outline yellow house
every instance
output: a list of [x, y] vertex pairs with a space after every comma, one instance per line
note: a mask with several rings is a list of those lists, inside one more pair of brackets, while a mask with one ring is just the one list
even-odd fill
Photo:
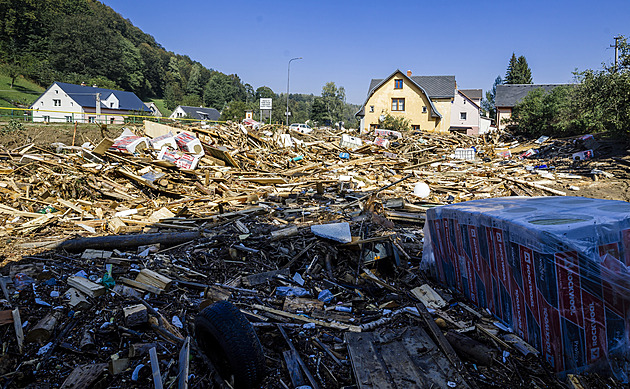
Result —
[[408, 119], [413, 130], [448, 131], [451, 124], [451, 104], [454, 98], [456, 87], [455, 76], [413, 76], [410, 70], [405, 74], [397, 70], [385, 79], [372, 79], [367, 98], [361, 109], [356, 115], [360, 122], [360, 130], [364, 132], [378, 128], [383, 117], [388, 113], [393, 116], [402, 116]]

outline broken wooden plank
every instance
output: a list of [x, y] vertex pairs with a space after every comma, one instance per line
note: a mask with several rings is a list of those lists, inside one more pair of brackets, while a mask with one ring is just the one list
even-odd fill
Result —
[[17, 308], [12, 311], [12, 312], [14, 328], [16, 335], [19, 353], [21, 354], [23, 350], [24, 336], [22, 327], [22, 323], [19, 309]]
[[315, 324], [324, 327], [337, 329], [342, 330], [347, 330], [355, 332], [361, 332], [361, 327], [359, 326], [340, 323], [334, 322], [327, 322], [310, 318], [305, 316], [293, 314], [291, 313], [257, 304], [253, 304], [252, 308], [264, 311], [281, 316], [301, 321]]
[[150, 356], [150, 360], [152, 371], [152, 376], [154, 384], [154, 389], [162, 389], [163, 385], [160, 371], [159, 362], [156, 349], [157, 348], [153, 347], [149, 350]]
[[86, 364], [75, 367], [74, 369], [62, 384], [61, 389], [80, 389], [92, 387], [97, 381], [107, 370], [107, 363], [100, 363], [98, 364]]
[[178, 385], [178, 389], [187, 389], [188, 387], [189, 364], [190, 344], [191, 339], [189, 335], [188, 337], [186, 337], [182, 346], [179, 353], [179, 362]]
[[106, 286], [97, 284], [91, 281], [86, 278], [78, 276], [70, 276], [67, 280], [67, 284], [72, 287], [76, 289], [89, 297], [94, 298], [103, 295], [106, 291]]
[[346, 332], [345, 337], [357, 384], [360, 389], [387, 388], [405, 388], [413, 386], [419, 388], [445, 388], [449, 387], [470, 388], [468, 384], [452, 365], [423, 329], [419, 327], [391, 329], [379, 332], [355, 333]]
[[163, 291], [168, 289], [173, 282], [173, 280], [161, 274], [149, 269], [143, 268], [138, 274], [135, 280], [137, 282], [152, 286]]
[[134, 288], [158, 295], [162, 292], [162, 290], [153, 286], [145, 284], [123, 277], [121, 277], [120, 280], [121, 282]]

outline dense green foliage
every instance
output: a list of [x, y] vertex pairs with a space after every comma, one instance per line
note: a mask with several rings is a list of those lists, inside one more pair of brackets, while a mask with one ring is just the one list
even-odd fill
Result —
[[524, 56], [521, 56], [517, 58], [515, 54], [513, 53], [508, 65], [504, 82], [504, 84], [533, 84], [531, 70]]
[[499, 75], [495, 80], [491, 90], [485, 92], [485, 97], [482, 101], [481, 105], [483, 110], [487, 113], [489, 118], [496, 118], [495, 96], [496, 98], [496, 86], [502, 84], [503, 82], [502, 78]]
[[[142, 31], [109, 7], [96, 0], [0, 0], [0, 72], [8, 77], [11, 90], [17, 80], [21, 78], [30, 80], [42, 87], [47, 87], [55, 81], [93, 85], [108, 88], [132, 91], [143, 100], [163, 100], [166, 108], [172, 110], [179, 105], [211, 107], [223, 111], [223, 118], [232, 120], [243, 118], [246, 110], [254, 110], [256, 120], [260, 118], [258, 107], [261, 96], [274, 98], [271, 120], [277, 123], [285, 122], [286, 95], [277, 95], [268, 87], [262, 86], [257, 89], [244, 82], [235, 74], [227, 75], [206, 67], [190, 58], [167, 51], [151, 36]], [[353, 115], [359, 107], [345, 104], [345, 90], [329, 82], [323, 89], [321, 98], [311, 95], [291, 94], [289, 100], [290, 122], [305, 122], [312, 118], [311, 112], [315, 99], [321, 99], [325, 106], [326, 118], [317, 115], [317, 122], [322, 124], [343, 121], [348, 125], [357, 125]], [[14, 103], [30, 104], [37, 96], [33, 94], [32, 99], [10, 99]]]
[[411, 129], [411, 121], [403, 116], [394, 116], [388, 113], [385, 113], [384, 117], [379, 126], [379, 128], [397, 131], [407, 131]]
[[620, 59], [618, 69], [611, 66], [597, 71], [589, 70], [576, 74], [576, 84], [568, 86], [560, 86], [547, 93], [540, 89], [531, 92], [518, 104], [514, 107], [511, 119], [511, 124], [517, 125], [520, 132], [533, 135], [541, 135], [566, 136], [575, 134], [608, 131], [615, 134], [629, 136], [630, 132], [630, 47], [625, 37], [620, 43]]

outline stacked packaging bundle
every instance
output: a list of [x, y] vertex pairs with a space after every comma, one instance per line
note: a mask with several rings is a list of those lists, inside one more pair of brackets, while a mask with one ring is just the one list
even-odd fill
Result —
[[423, 264], [432, 267], [441, 281], [465, 294], [476, 305], [487, 308], [521, 337], [539, 350], [558, 373], [577, 373], [587, 370], [608, 371], [627, 383], [630, 363], [630, 202], [572, 197], [553, 197], [523, 198], [511, 197], [479, 200], [438, 207], [427, 211]]

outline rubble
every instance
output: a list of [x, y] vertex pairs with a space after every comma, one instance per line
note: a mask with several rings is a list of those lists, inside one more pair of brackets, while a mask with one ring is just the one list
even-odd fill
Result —
[[[244, 126], [234, 123], [177, 127], [148, 122], [141, 128], [128, 127], [119, 139], [94, 139], [80, 147], [27, 144], [0, 151], [0, 238], [2, 242], [0, 329], [3, 341], [0, 369], [2, 387], [227, 387], [235, 366], [255, 364], [255, 372], [233, 380], [237, 387], [287, 388], [307, 385], [313, 388], [408, 386], [410, 381], [430, 387], [548, 387], [622, 385], [596, 374], [568, 377], [577, 384], [565, 384], [539, 352], [486, 311], [469, 306], [458, 291], [442, 286], [421, 269], [426, 211], [439, 205], [496, 197], [565, 195], [564, 189], [627, 174], [629, 160], [599, 159], [609, 146], [603, 139], [517, 141], [506, 133], [472, 137], [463, 135], [379, 130], [370, 134], [340, 133], [321, 128], [306, 135], [273, 125]], [[232, 316], [224, 322], [247, 334], [248, 344], [200, 340], [200, 325], [211, 326], [210, 313]], [[248, 360], [240, 357], [256, 350], [256, 337], [265, 356]], [[594, 159], [573, 160], [574, 153], [593, 149]], [[228, 349], [231, 369], [218, 361]]]

